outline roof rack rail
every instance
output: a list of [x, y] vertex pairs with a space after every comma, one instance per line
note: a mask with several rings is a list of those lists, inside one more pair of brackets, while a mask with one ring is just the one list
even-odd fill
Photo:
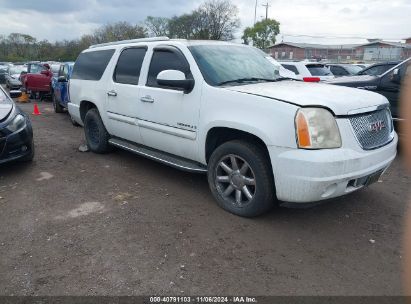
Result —
[[103, 46], [117, 45], [133, 43], [141, 42], [160, 41], [167, 41], [171, 39], [169, 38], [164, 36], [162, 37], [143, 38], [126, 40], [111, 42], [105, 43], [92, 45], [88, 48], [104, 47]]

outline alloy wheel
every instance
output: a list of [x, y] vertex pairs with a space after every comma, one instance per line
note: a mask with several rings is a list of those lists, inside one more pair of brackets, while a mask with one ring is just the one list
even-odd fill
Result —
[[223, 157], [218, 163], [215, 174], [215, 182], [217, 190], [223, 198], [238, 207], [243, 207], [251, 202], [256, 192], [256, 184], [255, 175], [249, 164], [242, 158], [234, 154], [230, 154]]

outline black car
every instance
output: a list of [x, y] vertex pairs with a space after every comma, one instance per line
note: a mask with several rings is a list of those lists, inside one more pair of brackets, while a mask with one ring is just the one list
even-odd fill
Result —
[[336, 77], [346, 76], [355, 75], [362, 71], [363, 69], [360, 67], [356, 65], [348, 64], [329, 64], [327, 65], [330, 70], [331, 70], [332, 74]]
[[350, 76], [337, 78], [326, 82], [330, 84], [352, 87], [372, 91], [384, 95], [389, 101], [392, 114], [395, 126], [400, 118], [399, 115], [399, 107], [398, 103], [399, 97], [399, 93], [402, 79], [404, 79], [408, 66], [411, 62], [411, 58], [410, 58], [394, 66], [381, 75]]
[[0, 84], [4, 84], [5, 83], [7, 71], [8, 67], [3, 65], [0, 65]]
[[387, 71], [399, 64], [402, 62], [400, 61], [391, 61], [389, 62], [377, 63], [366, 68], [357, 73], [357, 75], [365, 75], [378, 76], [383, 74]]
[[31, 123], [28, 116], [24, 113], [16, 106], [11, 97], [19, 97], [22, 93], [19, 91], [11, 91], [10, 96], [0, 87], [0, 164], [11, 161], [17, 160], [26, 161], [32, 161], [34, 154], [33, 133]]

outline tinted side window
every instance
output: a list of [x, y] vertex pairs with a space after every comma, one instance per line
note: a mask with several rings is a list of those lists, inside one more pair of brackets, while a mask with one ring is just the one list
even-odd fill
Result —
[[114, 81], [118, 83], [137, 85], [139, 80], [140, 72], [146, 52], [146, 48], [130, 48], [124, 50], [121, 54], [118, 61], [113, 77]]
[[77, 59], [73, 70], [72, 79], [93, 80], [100, 80], [110, 60], [114, 53], [113, 49], [109, 50], [94, 51], [85, 53], [81, 53]]
[[333, 75], [334, 74], [336, 76], [344, 76], [349, 74], [341, 67], [337, 66], [330, 66], [330, 69]]
[[186, 74], [186, 78], [188, 76], [187, 73], [189, 69], [188, 64], [183, 58], [176, 53], [168, 50], [155, 50], [153, 54], [149, 69], [147, 82], [147, 86], [159, 87], [156, 80], [157, 76], [161, 71], [168, 70], [177, 70], [181, 71]]
[[58, 77], [63, 76], [64, 76], [64, 65], [61, 65], [59, 70]]
[[299, 74], [298, 70], [297, 70], [296, 66], [292, 65], [282, 64], [284, 68], [285, 68], [293, 72], [297, 75]]
[[332, 76], [332, 74], [330, 70], [325, 66], [320, 64], [314, 64], [310, 65], [306, 65], [312, 76]]

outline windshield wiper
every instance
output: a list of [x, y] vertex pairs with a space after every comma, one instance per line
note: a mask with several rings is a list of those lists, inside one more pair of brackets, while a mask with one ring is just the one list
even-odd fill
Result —
[[230, 80], [221, 82], [217, 84], [219, 86], [231, 83], [239, 83], [254, 82], [258, 81], [273, 82], [277, 81], [277, 79], [260, 78], [256, 77], [251, 77], [249, 78], [243, 78]]

